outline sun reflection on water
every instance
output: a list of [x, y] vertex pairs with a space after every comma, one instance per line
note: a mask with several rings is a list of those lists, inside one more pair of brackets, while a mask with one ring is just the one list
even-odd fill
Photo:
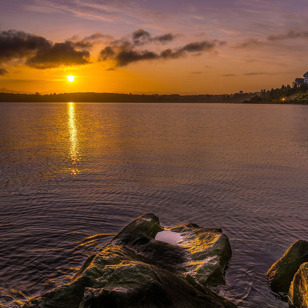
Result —
[[68, 119], [68, 124], [70, 139], [70, 152], [69, 152], [72, 163], [71, 173], [73, 174], [77, 174], [79, 170], [78, 171], [77, 164], [79, 159], [78, 146], [78, 133], [76, 125], [75, 114], [75, 105], [73, 102], [69, 102], [68, 105], [68, 115], [69, 121]]

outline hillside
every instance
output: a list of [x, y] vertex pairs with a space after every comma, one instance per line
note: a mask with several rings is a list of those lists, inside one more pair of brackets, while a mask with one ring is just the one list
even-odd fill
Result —
[[276, 104], [274, 103], [281, 104], [285, 103], [288, 104], [308, 104], [308, 84], [302, 84], [304, 85], [291, 87], [292, 86], [283, 86], [280, 88], [268, 90], [261, 90], [260, 94], [255, 96], [248, 101], [245, 101], [245, 103], [269, 103]]

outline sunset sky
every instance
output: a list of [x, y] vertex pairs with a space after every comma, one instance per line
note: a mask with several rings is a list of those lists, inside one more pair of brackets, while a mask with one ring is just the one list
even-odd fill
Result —
[[[144, 0], [111, 1], [97, 0], [11, 0], [0, 2], [0, 92], [46, 93], [77, 92], [159, 93], [202, 94], [234, 93], [239, 91], [252, 92], [288, 84], [308, 71], [308, 0], [205, 0], [158, 0], [154, 1]], [[74, 82], [67, 82], [68, 75], [76, 76]]]

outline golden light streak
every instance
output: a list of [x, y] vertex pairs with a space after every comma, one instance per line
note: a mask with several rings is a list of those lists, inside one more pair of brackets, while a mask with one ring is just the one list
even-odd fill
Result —
[[79, 159], [78, 152], [78, 133], [75, 120], [75, 105], [73, 102], [69, 102], [71, 103], [68, 103], [68, 124], [70, 139], [70, 157], [72, 161], [73, 165], [72, 171], [73, 175], [78, 173], [78, 168], [77, 170], [76, 165]]

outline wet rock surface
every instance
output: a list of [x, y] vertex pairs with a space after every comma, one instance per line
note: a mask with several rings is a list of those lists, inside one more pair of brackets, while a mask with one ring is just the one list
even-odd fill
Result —
[[271, 288], [274, 292], [279, 293], [288, 293], [291, 283], [295, 274], [303, 263], [308, 262], [308, 242], [303, 240], [297, 240], [294, 244], [290, 246], [284, 254], [278, 261], [273, 264], [266, 274], [268, 280]]
[[[151, 213], [138, 218], [127, 226], [105, 246], [103, 250], [97, 254], [90, 257], [75, 276], [70, 283], [55, 290], [33, 299], [24, 304], [23, 308], [37, 307], [48, 308], [72, 308], [123, 307], [236, 307], [233, 303], [215, 294], [209, 287], [224, 284], [224, 273], [225, 267], [231, 256], [231, 250], [228, 238], [218, 229], [206, 229], [193, 224], [185, 224], [181, 226], [165, 229], [160, 226], [158, 218]], [[155, 239], [156, 234], [162, 230], [174, 232], [180, 235], [175, 245]]]
[[304, 308], [308, 308], [308, 262], [306, 262], [301, 265], [299, 269], [294, 276], [289, 291], [289, 302], [292, 307]]

